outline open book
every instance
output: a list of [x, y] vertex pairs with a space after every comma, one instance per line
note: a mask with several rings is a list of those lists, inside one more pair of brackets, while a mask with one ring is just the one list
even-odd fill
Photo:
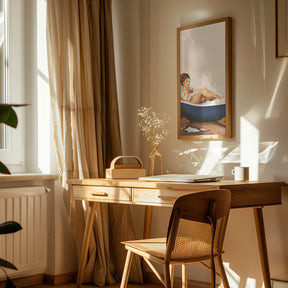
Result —
[[167, 181], [186, 182], [211, 182], [218, 181], [224, 178], [222, 177], [224, 176], [216, 175], [202, 175], [184, 174], [162, 174], [164, 175], [159, 175], [142, 177], [138, 178], [139, 180], [150, 181]]

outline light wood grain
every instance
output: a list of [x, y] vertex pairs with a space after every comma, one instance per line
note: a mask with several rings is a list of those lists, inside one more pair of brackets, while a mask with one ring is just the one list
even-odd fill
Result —
[[[184, 182], [160, 182], [140, 181], [136, 179], [85, 179], [79, 180], [77, 179], [69, 180], [69, 184], [72, 188], [72, 199], [77, 200], [85, 200], [91, 203], [99, 202], [118, 203], [166, 207], [172, 207], [177, 197], [187, 194], [201, 191], [227, 189], [231, 191], [231, 209], [251, 207], [258, 213], [254, 213], [255, 223], [257, 233], [262, 270], [265, 286], [267, 288], [271, 288], [270, 277], [264, 226], [262, 211], [262, 207], [272, 205], [277, 205], [281, 204], [281, 192], [283, 187], [287, 186], [285, 182], [238, 181], [228, 180], [224, 180], [216, 182], [188, 183]], [[151, 223], [151, 209], [146, 210], [144, 236], [149, 234]], [[81, 279], [83, 275], [82, 267], [78, 274], [78, 287], [81, 287]], [[80, 266], [85, 266], [83, 260], [85, 256], [82, 255], [82, 260]], [[88, 236], [85, 241], [89, 241]], [[88, 245], [83, 242], [83, 246]]]
[[[99, 202], [120, 203], [158, 206], [172, 207], [174, 198], [190, 193], [195, 193], [201, 191], [220, 189], [230, 189], [232, 196], [231, 209], [238, 208], [264, 206], [281, 204], [281, 189], [287, 184], [284, 182], [275, 182], [229, 181], [225, 180], [217, 182], [206, 182], [200, 183], [141, 181], [134, 179], [108, 179], [101, 178], [97, 179], [69, 180], [69, 184], [72, 185], [72, 198], [76, 200], [98, 201]], [[93, 191], [102, 193], [105, 192], [109, 195], [97, 195]]]

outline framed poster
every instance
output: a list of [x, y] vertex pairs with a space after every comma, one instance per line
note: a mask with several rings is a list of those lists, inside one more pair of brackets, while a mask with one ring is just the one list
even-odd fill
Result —
[[288, 0], [275, 0], [276, 8], [276, 58], [279, 58], [288, 57]]
[[177, 99], [178, 115], [178, 138], [182, 139], [207, 140], [232, 138], [231, 106], [231, 18], [227, 17], [178, 28], [177, 31], [177, 69], [178, 95]]

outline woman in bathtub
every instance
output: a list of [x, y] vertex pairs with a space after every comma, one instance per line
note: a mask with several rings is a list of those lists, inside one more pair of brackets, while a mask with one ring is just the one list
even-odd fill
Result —
[[193, 88], [191, 90], [190, 85], [190, 78], [189, 74], [185, 73], [181, 73], [183, 74], [180, 74], [180, 85], [181, 83], [180, 94], [181, 100], [190, 102], [196, 104], [202, 103], [203, 102], [208, 99], [211, 100], [219, 99], [223, 98], [206, 88], [206, 87], [198, 89], [195, 92]]

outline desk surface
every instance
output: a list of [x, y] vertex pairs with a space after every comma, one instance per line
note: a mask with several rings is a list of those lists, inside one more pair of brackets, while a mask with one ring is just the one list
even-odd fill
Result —
[[91, 201], [134, 204], [158, 206], [171, 206], [177, 197], [189, 193], [207, 190], [218, 189], [227, 189], [231, 190], [231, 208], [251, 207], [273, 205], [281, 204], [281, 190], [283, 186], [287, 186], [285, 182], [236, 181], [232, 180], [223, 180], [214, 182], [189, 183], [185, 182], [141, 181], [137, 179], [112, 179], [99, 178], [95, 179], [81, 179], [83, 180], [72, 179], [67, 182], [72, 186], [72, 199], [79, 200], [81, 199]]
[[92, 178], [88, 179], [72, 179], [68, 180], [68, 184], [76, 185], [109, 186], [128, 187], [132, 187], [161, 188], [165, 188], [165, 187], [189, 189], [194, 188], [198, 186], [202, 187], [206, 186], [212, 189], [222, 187], [222, 188], [230, 186], [233, 187], [241, 187], [243, 188], [249, 186], [251, 187], [256, 186], [260, 187], [261, 186], [265, 187], [266, 185], [279, 186], [286, 186], [287, 184], [283, 181], [241, 181], [227, 180], [223, 180], [212, 182], [202, 182], [194, 183], [188, 182], [166, 181], [147, 181], [135, 179], [118, 179], [96, 178]]

